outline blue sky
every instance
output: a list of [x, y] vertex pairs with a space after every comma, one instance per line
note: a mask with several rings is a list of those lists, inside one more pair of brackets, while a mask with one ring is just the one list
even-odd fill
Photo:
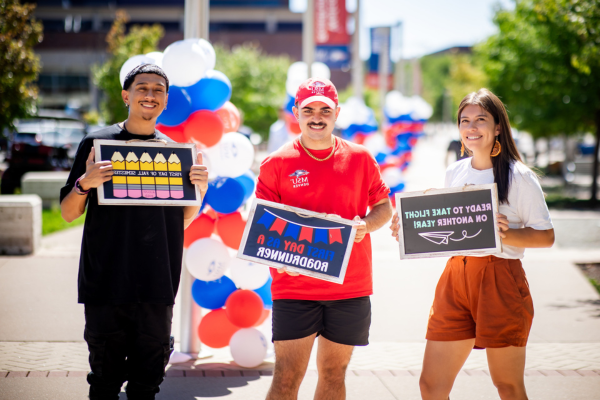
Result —
[[[489, 35], [494, 33], [496, 29], [492, 21], [493, 15], [493, 7], [498, 4], [505, 8], [512, 8], [514, 3], [510, 0], [378, 0], [361, 0], [361, 24], [363, 34], [361, 38], [361, 58], [368, 58], [370, 46], [367, 35], [369, 27], [376, 26], [392, 25], [402, 20], [403, 28], [403, 54], [405, 58], [419, 57], [426, 54], [454, 46], [471, 45], [483, 40]], [[290, 0], [290, 7], [293, 11], [305, 9], [306, 0]], [[347, 8], [352, 11], [355, 6], [355, 0], [347, 0]]]

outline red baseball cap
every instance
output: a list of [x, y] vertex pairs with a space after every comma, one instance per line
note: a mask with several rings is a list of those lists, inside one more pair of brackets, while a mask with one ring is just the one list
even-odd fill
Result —
[[330, 107], [335, 109], [338, 104], [338, 96], [337, 91], [332, 82], [327, 79], [321, 78], [310, 78], [302, 83], [298, 89], [296, 94], [295, 101], [300, 109], [313, 102], [322, 102], [328, 105]]

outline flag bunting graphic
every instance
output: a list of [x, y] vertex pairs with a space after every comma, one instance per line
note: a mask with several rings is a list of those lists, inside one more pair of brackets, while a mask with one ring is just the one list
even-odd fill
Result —
[[290, 237], [295, 240], [304, 241], [311, 243], [317, 243], [322, 242], [326, 244], [330, 244], [338, 242], [343, 244], [341, 232], [345, 227], [333, 228], [312, 227], [291, 222], [280, 217], [272, 213], [267, 209], [256, 223], [261, 224], [271, 231], [275, 231], [285, 237]]

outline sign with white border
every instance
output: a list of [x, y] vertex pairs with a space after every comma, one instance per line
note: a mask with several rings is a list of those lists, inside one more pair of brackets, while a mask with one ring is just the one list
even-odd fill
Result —
[[498, 200], [496, 183], [481, 185], [468, 185], [460, 187], [400, 193], [396, 193], [395, 197], [400, 227], [398, 235], [401, 259], [406, 259], [478, 255], [494, 255], [502, 252], [502, 244], [497, 227]]
[[238, 258], [267, 265], [278, 269], [284, 267], [290, 271], [315, 278], [340, 284], [343, 284], [357, 229], [352, 228], [357, 222], [341, 218], [259, 199], [255, 199], [252, 205], [237, 256]]
[[95, 139], [94, 144], [96, 161], [105, 160], [112, 162], [114, 175], [111, 180], [98, 187], [98, 201], [100, 205], [141, 205], [174, 206], [201, 205], [202, 198], [198, 187], [190, 182], [189, 174], [192, 166], [196, 162], [197, 153], [195, 144], [187, 143], [170, 143], [159, 141], [127, 141]]

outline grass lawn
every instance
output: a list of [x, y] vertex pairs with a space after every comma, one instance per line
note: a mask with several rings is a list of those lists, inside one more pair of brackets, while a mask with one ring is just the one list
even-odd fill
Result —
[[60, 208], [56, 207], [51, 208], [53, 209], [46, 210], [42, 210], [42, 234], [45, 235], [75, 226], [84, 224], [85, 218], [85, 213], [80, 217], [71, 223], [67, 223], [61, 216]]

